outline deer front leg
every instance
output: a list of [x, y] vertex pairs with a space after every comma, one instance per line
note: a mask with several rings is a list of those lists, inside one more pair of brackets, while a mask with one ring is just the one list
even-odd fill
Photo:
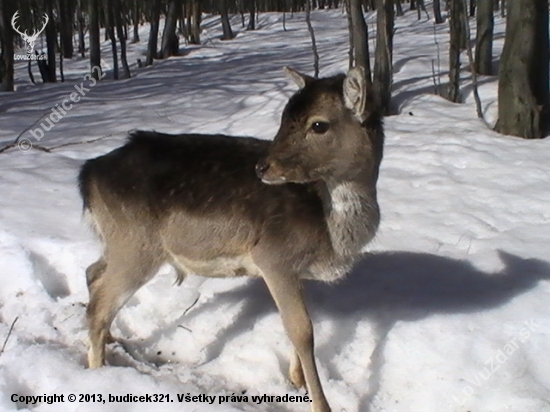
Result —
[[291, 379], [294, 384], [299, 383], [299, 373], [303, 370], [302, 378], [305, 382], [312, 401], [312, 412], [330, 412], [330, 408], [324, 394], [317, 371], [314, 356], [314, 341], [312, 325], [305, 306], [299, 279], [294, 276], [288, 276], [276, 274], [263, 276], [265, 281], [282, 317], [283, 324], [287, 334], [293, 345], [297, 359], [293, 359], [291, 363]]

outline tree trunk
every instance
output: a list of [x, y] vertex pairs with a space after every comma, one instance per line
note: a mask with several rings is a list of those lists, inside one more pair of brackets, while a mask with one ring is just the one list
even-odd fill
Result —
[[418, 20], [421, 20], [422, 16], [422, 12], [426, 12], [426, 8], [424, 2], [424, 0], [417, 0], [418, 5], [417, 8], [417, 16]]
[[493, 0], [479, 0], [477, 14], [477, 30], [475, 56], [475, 69], [478, 74], [487, 75], [492, 75], [492, 49], [494, 24], [493, 13]]
[[77, 10], [78, 31], [79, 47], [79, 52], [82, 58], [85, 58], [85, 34], [84, 36], [85, 20], [82, 11], [82, 0], [80, 0], [79, 3]]
[[13, 32], [11, 24], [11, 19], [16, 10], [14, 10], [15, 3], [11, 0], [1, 0], [0, 17], [0, 38], [2, 46], [2, 52], [0, 62], [0, 79], [1, 83], [0, 87], [0, 91], [14, 91], [14, 49], [13, 45], [14, 41], [13, 36]]
[[176, 33], [178, 16], [181, 8], [180, 0], [170, 0], [164, 28], [163, 32], [161, 48], [161, 58], [165, 59], [171, 56], [179, 55], [179, 41]]
[[89, 31], [90, 53], [90, 64], [92, 77], [98, 80], [101, 78], [101, 69], [93, 69], [97, 67], [101, 68], [100, 41], [99, 18], [99, 7], [98, 0], [88, 0], [89, 12], [88, 10], [89, 22]]
[[306, 0], [306, 21], [312, 44], [312, 49], [314, 60], [314, 77], [318, 79], [319, 71], [319, 58], [314, 31], [311, 22], [311, 5], [310, 0]]
[[349, 2], [351, 1], [349, 0], [345, 0], [345, 7], [347, 15], [348, 27], [349, 40], [348, 59], [348, 70], [354, 67], [354, 45], [352, 25], [350, 6]]
[[114, 1], [110, 0], [106, 0], [105, 4], [106, 22], [106, 30], [109, 36], [111, 42], [111, 46], [113, 59], [113, 77], [116, 81], [119, 79], [118, 56], [116, 39], [115, 34], [115, 28], [114, 7], [115, 9]]
[[157, 58], [157, 48], [160, 17], [161, 1], [159, 0], [154, 0], [151, 10], [150, 15], [150, 31], [149, 35], [148, 48], [146, 58], [146, 66], [152, 65], [155, 58]]
[[56, 82], [56, 42], [57, 40], [55, 23], [56, 21], [55, 16], [53, 12], [52, 0], [46, 0], [44, 3], [45, 11], [48, 15], [50, 20], [46, 26], [45, 30], [47, 45], [47, 82]]
[[352, 32], [354, 55], [354, 66], [361, 66], [364, 68], [366, 80], [369, 86], [372, 84], [372, 79], [370, 67], [368, 40], [367, 26], [364, 18], [361, 4], [361, 0], [350, 0], [351, 25], [350, 29]]
[[462, 16], [464, 12], [462, 0], [451, 0], [450, 21], [450, 47], [449, 51], [450, 55], [449, 60], [450, 60], [449, 81], [447, 95], [448, 99], [453, 102], [460, 102], [460, 54], [464, 23], [463, 22]]
[[121, 0], [113, 0], [114, 6], [114, 12], [117, 35], [120, 44], [121, 56], [121, 61], [124, 73], [124, 78], [130, 78], [131, 74], [127, 60], [126, 47], [126, 43], [127, 39], [124, 34], [123, 27], [123, 17], [125, 14], [123, 9], [123, 5]]
[[548, 0], [514, 0], [508, 2], [506, 29], [504, 46], [501, 58], [499, 72], [498, 105], [499, 118], [495, 128], [500, 133], [517, 136], [529, 139], [544, 137], [550, 124], [549, 69], [550, 53]]
[[[470, 0], [469, 3], [469, 15], [470, 17], [474, 17], [476, 14], [477, 0]], [[480, 0], [482, 1], [484, 0]]]
[[391, 95], [392, 78], [393, 68], [392, 60], [393, 50], [393, 31], [394, 27], [393, 0], [377, 0], [377, 38], [375, 52], [375, 56], [373, 86], [373, 90], [380, 113], [389, 114]]
[[444, 19], [442, 18], [441, 11], [441, 7], [440, 0], [433, 0], [433, 9], [434, 13], [435, 21], [436, 24], [440, 24], [444, 22]]
[[61, 42], [62, 46], [63, 58], [72, 58], [74, 51], [72, 39], [73, 39], [73, 17], [74, 9], [73, 0], [59, 0], [60, 33]]
[[[396, 11], [396, 15], [399, 17], [403, 16], [404, 14], [401, 2], [401, 0], [395, 0]], [[438, 0], [433, 0], [436, 1]]]
[[132, 43], [138, 43], [140, 40], [139, 34], [140, 16], [139, 0], [134, 0], [133, 21], [133, 36]]
[[190, 44], [200, 44], [200, 34], [201, 12], [201, 4], [199, 0], [190, 0], [190, 5], [187, 12], [187, 25], [189, 32], [189, 36], [188, 40]]
[[256, 7], [255, 0], [248, 0], [249, 16], [249, 20], [248, 25], [246, 30], [255, 30], [255, 11]]
[[223, 34], [221, 40], [230, 40], [234, 38], [234, 35], [232, 31], [229, 19], [228, 12], [227, 0], [218, 0], [219, 4]]

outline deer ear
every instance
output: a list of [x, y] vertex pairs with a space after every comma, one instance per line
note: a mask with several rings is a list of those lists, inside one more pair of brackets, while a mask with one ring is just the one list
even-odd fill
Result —
[[349, 70], [349, 71], [344, 81], [343, 88], [343, 94], [345, 106], [353, 112], [360, 121], [364, 121], [367, 98], [367, 86], [364, 69], [360, 66], [358, 66]]
[[285, 73], [299, 88], [300, 89], [302, 89], [308, 84], [315, 80], [314, 78], [304, 74], [300, 73], [297, 71], [287, 66], [284, 66], [283, 69]]

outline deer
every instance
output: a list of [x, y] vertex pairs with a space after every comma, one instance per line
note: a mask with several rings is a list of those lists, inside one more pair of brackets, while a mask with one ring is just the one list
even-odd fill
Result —
[[41, 29], [34, 31], [32, 35], [28, 35], [26, 29], [25, 32], [21, 32], [17, 26], [16, 20], [19, 16], [19, 11], [16, 11], [13, 16], [11, 21], [13, 29], [19, 34], [20, 34], [27, 45], [26, 48], [27, 56], [32, 56], [34, 51], [35, 43], [38, 37], [44, 30], [49, 20], [47, 13], [44, 13], [44, 23]]
[[105, 363], [105, 345], [113, 340], [110, 327], [118, 311], [134, 293], [154, 276], [162, 264], [167, 263], [175, 268], [178, 285], [189, 274], [211, 277], [251, 276], [263, 278], [280, 314], [285, 331], [293, 347], [289, 370], [289, 380], [296, 388], [307, 387], [312, 412], [331, 412], [322, 387], [314, 355], [314, 334], [303, 296], [303, 282], [306, 278], [330, 283], [341, 279], [364, 254], [366, 246], [375, 236], [380, 220], [376, 186], [383, 152], [383, 125], [363, 69], [355, 66], [346, 74], [317, 79], [288, 68], [286, 72], [299, 88], [284, 107], [279, 129], [272, 141], [236, 136], [187, 134], [171, 135], [148, 131], [133, 131], [126, 144], [105, 155], [86, 161], [79, 174], [79, 185], [84, 207], [104, 246], [103, 255], [85, 271], [90, 298], [86, 311], [89, 333], [88, 367], [97, 369]]

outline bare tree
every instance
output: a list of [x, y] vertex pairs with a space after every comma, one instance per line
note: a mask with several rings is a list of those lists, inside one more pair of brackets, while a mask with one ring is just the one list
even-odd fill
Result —
[[402, 7], [401, 0], [394, 0], [395, 4], [396, 12], [396, 16], [400, 17], [404, 15], [403, 9]]
[[314, 59], [314, 77], [317, 78], [319, 74], [319, 58], [314, 31], [311, 22], [311, 5], [310, 0], [305, 0], [306, 4], [306, 21], [312, 44], [312, 48]]
[[361, 0], [350, 0], [350, 5], [351, 25], [349, 29], [351, 33], [353, 44], [354, 66], [358, 66], [363, 67], [367, 83], [368, 83], [369, 87], [372, 85], [372, 79], [370, 67], [367, 26], [363, 14]]
[[106, 16], [106, 31], [108, 35], [111, 42], [111, 46], [113, 59], [113, 75], [114, 79], [119, 80], [118, 59], [118, 55], [116, 39], [115, 34], [115, 23], [114, 10], [115, 6], [113, 0], [107, 0], [104, 4], [104, 8]]
[[165, 58], [179, 54], [179, 41], [176, 33], [178, 16], [181, 10], [181, 4], [180, 0], [170, 0], [166, 17], [161, 46], [161, 58]]
[[201, 12], [201, 2], [198, 0], [186, 0], [188, 1], [186, 9], [187, 15], [188, 39], [189, 44], [200, 44], [200, 34]]
[[133, 36], [132, 43], [136, 43], [140, 41], [139, 34], [140, 17], [141, 15], [140, 13], [139, 0], [134, 0], [133, 9]]
[[227, 0], [219, 0], [219, 8], [221, 17], [222, 29], [223, 31], [222, 40], [229, 40], [234, 38], [234, 36], [230, 23], [229, 19], [228, 10]]
[[148, 48], [146, 58], [146, 66], [152, 65], [154, 60], [157, 56], [157, 49], [159, 26], [160, 22], [160, 18], [161, 0], [154, 0], [150, 12], [150, 31], [149, 35]]
[[45, 31], [46, 38], [47, 44], [47, 75], [44, 80], [48, 82], [56, 82], [56, 48], [57, 44], [56, 25], [56, 21], [55, 16], [53, 12], [53, 0], [45, 0], [44, 3], [46, 13], [50, 18], [49, 24], [46, 24]]
[[441, 11], [441, 5], [440, 0], [433, 0], [433, 9], [435, 21], [436, 24], [440, 24], [444, 22], [444, 19], [442, 18]]
[[463, 0], [450, 0], [450, 37], [449, 60], [450, 64], [449, 75], [449, 82], [447, 92], [447, 98], [453, 102], [460, 102], [460, 53], [464, 35], [464, 20], [463, 15], [465, 12], [463, 5]]
[[75, 10], [74, 0], [59, 0], [59, 26], [60, 36], [62, 48], [63, 58], [72, 58], [74, 51], [72, 39], [73, 39], [73, 15]]
[[126, 37], [123, 31], [123, 22], [122, 22], [124, 14], [123, 5], [121, 0], [112, 0], [114, 4], [114, 13], [117, 36], [120, 44], [121, 56], [121, 61], [124, 73], [124, 78], [130, 78], [131, 74], [127, 60], [126, 47]]
[[391, 97], [392, 76], [393, 68], [392, 60], [393, 50], [393, 33], [394, 27], [393, 0], [376, 0], [377, 14], [377, 39], [376, 41], [373, 86], [373, 90], [377, 100], [378, 107], [382, 113], [389, 113], [389, 109]]
[[249, 11], [249, 18], [248, 25], [246, 29], [247, 30], [255, 30], [255, 20], [256, 4], [255, 0], [247, 0], [248, 7]]
[[494, 24], [493, 11], [493, 0], [478, 0], [477, 17], [477, 30], [475, 56], [475, 71], [480, 74], [487, 75], [492, 75], [492, 49]]
[[88, 0], [89, 29], [90, 55], [91, 76], [98, 80], [102, 77], [100, 72], [101, 71], [93, 68], [97, 67], [101, 68], [100, 63], [100, 43], [99, 20], [99, 0]]
[[14, 91], [14, 41], [13, 31], [11, 25], [11, 18], [15, 12], [14, 7], [15, 5], [13, 1], [9, 0], [0, 0], [0, 37], [2, 49], [2, 53], [0, 56], [0, 71], [1, 91]]
[[85, 56], [85, 20], [82, 7], [83, 0], [79, 0], [78, 5], [76, 11], [78, 26], [78, 46], [79, 52], [82, 58], [86, 57]]
[[499, 118], [495, 128], [500, 133], [528, 138], [540, 138], [544, 136], [550, 123], [549, 70], [550, 53], [548, 0], [513, 0], [508, 3], [506, 31], [504, 45], [499, 68], [498, 106]]

